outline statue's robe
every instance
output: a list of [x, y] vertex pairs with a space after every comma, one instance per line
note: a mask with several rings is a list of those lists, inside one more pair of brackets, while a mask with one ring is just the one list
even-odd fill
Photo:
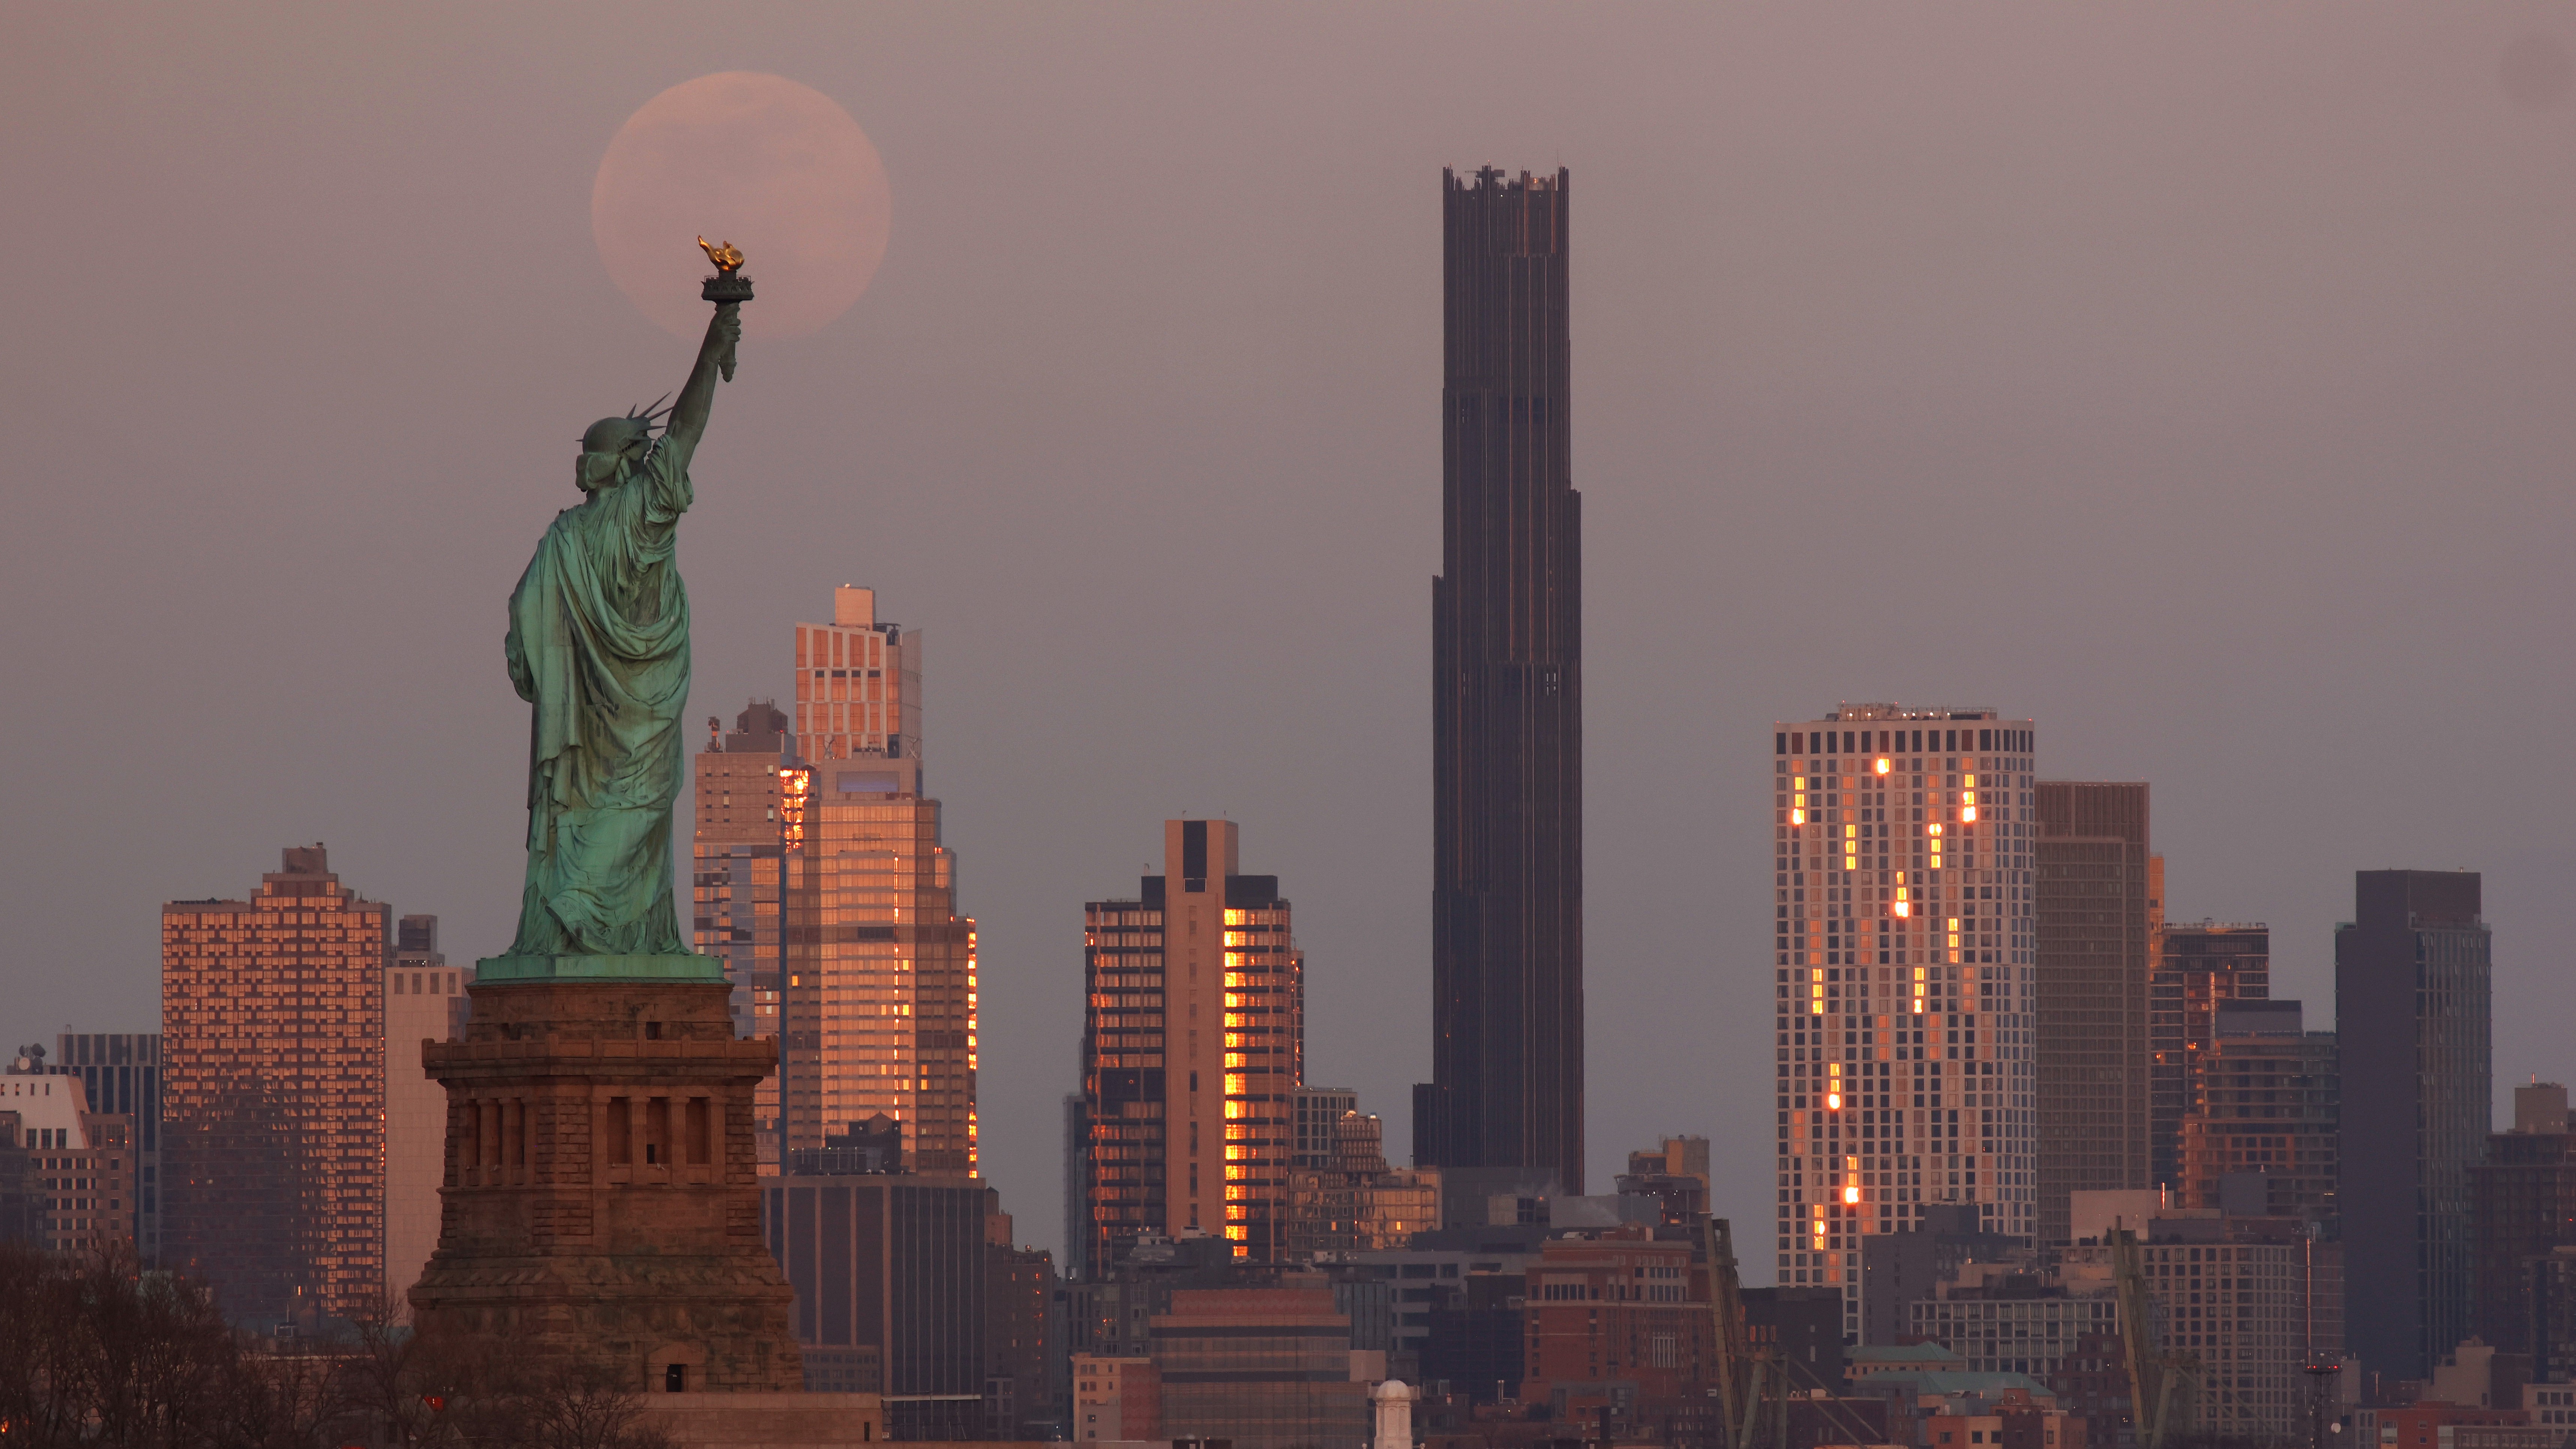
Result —
[[690, 687], [689, 609], [674, 555], [677, 520], [693, 501], [685, 451], [666, 442], [617, 482], [556, 516], [512, 595], [506, 653], [513, 684], [534, 707], [528, 793], [528, 860], [521, 918], [512, 955], [622, 955], [686, 953], [675, 912], [671, 852], [672, 811], [684, 777], [682, 719]]

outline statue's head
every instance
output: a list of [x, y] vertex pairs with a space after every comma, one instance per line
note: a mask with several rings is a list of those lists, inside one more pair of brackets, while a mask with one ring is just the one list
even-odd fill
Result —
[[594, 492], [622, 481], [651, 451], [656, 423], [668, 411], [657, 412], [658, 403], [625, 415], [602, 418], [584, 433], [576, 469], [576, 484], [585, 492]]

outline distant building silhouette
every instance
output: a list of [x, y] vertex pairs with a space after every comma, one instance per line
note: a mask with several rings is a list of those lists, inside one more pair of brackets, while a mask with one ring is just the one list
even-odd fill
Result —
[[2261, 924], [2223, 924], [2205, 921], [2196, 924], [2165, 922], [2160, 929], [2150, 988], [2151, 1116], [2150, 1178], [2153, 1185], [2179, 1190], [2183, 1178], [2182, 1123], [2201, 1091], [2197, 1075], [2201, 1058], [2215, 1040], [2217, 1011], [2227, 1002], [2268, 998], [2270, 949], [2268, 927]]
[[2150, 980], [2158, 902], [2150, 851], [2150, 791], [2146, 783], [2043, 781], [2037, 786], [2035, 1030], [2037, 1101], [2037, 1239], [2052, 1246], [2068, 1242], [2071, 1192], [2132, 1190], [2150, 1186]]
[[2515, 1088], [2515, 1120], [2511, 1131], [2489, 1134], [2483, 1159], [2472, 1171], [2472, 1232], [2476, 1260], [2474, 1326], [2477, 1336], [2499, 1353], [2534, 1353], [2532, 1279], [2538, 1263], [2554, 1250], [2576, 1244], [2576, 1133], [2571, 1133], [2567, 1089], [2563, 1084], [2535, 1082]]
[[2340, 1158], [2340, 1056], [2334, 1032], [2303, 1032], [2300, 1001], [2271, 999], [2218, 1003], [2209, 1037], [2194, 1056], [2192, 1101], [2182, 1121], [2182, 1169], [2173, 1191], [2173, 1206], [2292, 1218], [2332, 1229]]
[[1434, 683], [1433, 1080], [1414, 1092], [1414, 1161], [1442, 1167], [1446, 1191], [1462, 1203], [1538, 1180], [1579, 1195], [1583, 1182], [1584, 1064], [1580, 496], [1571, 485], [1568, 301], [1569, 175], [1509, 178], [1490, 166], [1468, 177], [1444, 171], [1444, 560], [1433, 590]]
[[2482, 1155], [2491, 1122], [2491, 952], [2477, 872], [2359, 871], [2355, 920], [2337, 928], [2336, 942], [2337, 1018], [2343, 1072], [2339, 1206], [2349, 1289], [2349, 1344], [2365, 1366], [2389, 1378], [2425, 1378], [2439, 1357], [2470, 1334], [2474, 1253], [2471, 1239], [2470, 1174]]

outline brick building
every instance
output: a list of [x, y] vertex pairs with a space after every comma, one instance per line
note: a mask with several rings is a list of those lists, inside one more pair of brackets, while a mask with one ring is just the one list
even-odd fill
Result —
[[1629, 1422], [1671, 1427], [1673, 1433], [1695, 1436], [1711, 1433], [1713, 1352], [1704, 1278], [1695, 1276], [1690, 1243], [1654, 1240], [1648, 1227], [1635, 1224], [1591, 1235], [1551, 1239], [1530, 1271], [1525, 1307], [1528, 1348], [1520, 1397], [1550, 1404], [1559, 1421], [1590, 1420], [1605, 1406]]

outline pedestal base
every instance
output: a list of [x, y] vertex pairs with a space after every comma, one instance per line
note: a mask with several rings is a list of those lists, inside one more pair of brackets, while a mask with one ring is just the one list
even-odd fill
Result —
[[480, 982], [554, 980], [643, 981], [726, 981], [723, 961], [700, 953], [639, 955], [589, 955], [501, 956], [477, 959], [476, 980]]

